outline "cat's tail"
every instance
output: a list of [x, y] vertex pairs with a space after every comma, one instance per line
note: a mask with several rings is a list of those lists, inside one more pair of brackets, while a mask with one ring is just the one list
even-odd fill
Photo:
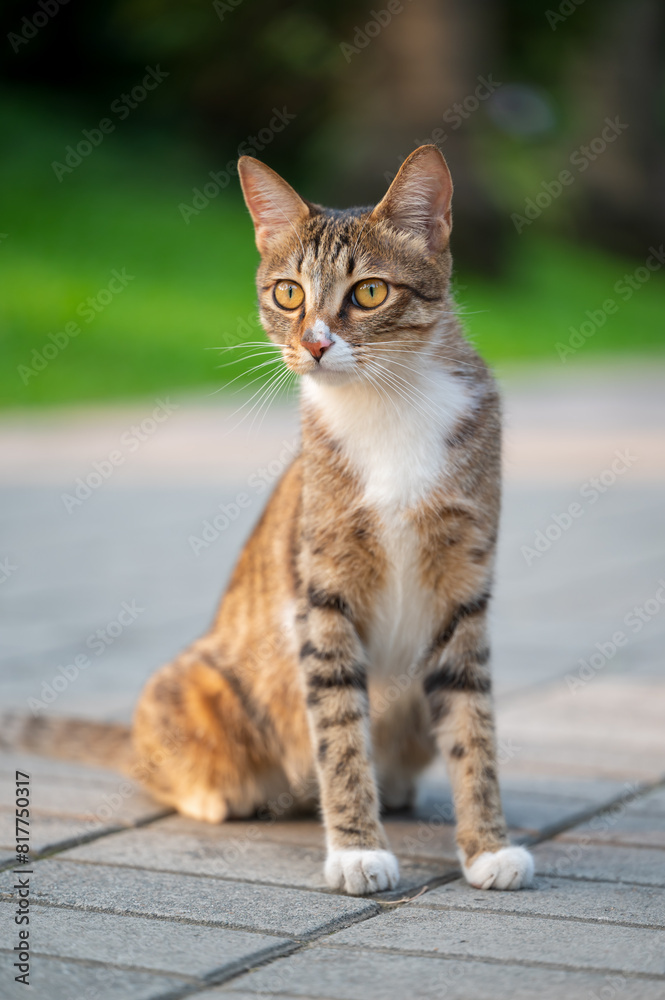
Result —
[[132, 769], [135, 759], [129, 726], [116, 723], [107, 723], [51, 716], [35, 716], [11, 712], [0, 715], [0, 750], [30, 752], [41, 756], [52, 757], [103, 767], [126, 773]]

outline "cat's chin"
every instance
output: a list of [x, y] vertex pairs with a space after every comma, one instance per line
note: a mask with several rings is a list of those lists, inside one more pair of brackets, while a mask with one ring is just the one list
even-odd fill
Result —
[[325, 368], [317, 364], [317, 367], [303, 377], [307, 379], [313, 384], [317, 385], [336, 386], [348, 385], [359, 380], [357, 375], [354, 370], [344, 369]]

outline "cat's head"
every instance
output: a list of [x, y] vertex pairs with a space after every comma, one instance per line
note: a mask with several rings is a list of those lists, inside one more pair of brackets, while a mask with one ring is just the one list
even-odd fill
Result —
[[261, 321], [271, 340], [281, 346], [285, 364], [295, 372], [335, 384], [361, 378], [372, 358], [398, 359], [428, 342], [445, 308], [451, 269], [450, 249], [452, 180], [444, 158], [436, 146], [428, 145], [417, 148], [405, 161], [382, 201], [374, 208], [330, 210], [304, 200], [272, 169], [248, 155], [239, 160], [239, 174], [246, 203], [253, 220], [261, 259], [257, 279]]

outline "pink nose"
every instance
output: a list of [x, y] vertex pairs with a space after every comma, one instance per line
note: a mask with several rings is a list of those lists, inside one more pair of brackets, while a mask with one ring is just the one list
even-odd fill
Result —
[[331, 346], [332, 342], [326, 339], [314, 341], [302, 340], [302, 346], [306, 348], [317, 361], [319, 361], [324, 352]]

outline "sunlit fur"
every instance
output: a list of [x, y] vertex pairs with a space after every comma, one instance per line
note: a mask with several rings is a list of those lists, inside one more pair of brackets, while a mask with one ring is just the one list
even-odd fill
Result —
[[[410, 156], [376, 209], [328, 210], [304, 201], [273, 171], [249, 157], [240, 160], [240, 174], [262, 257], [257, 278], [261, 319], [269, 337], [281, 350], [285, 366], [302, 377], [302, 449], [281, 480], [242, 553], [211, 630], [149, 681], [134, 714], [133, 745], [137, 760], [160, 760], [143, 779], [155, 795], [187, 815], [214, 822], [264, 809], [275, 815], [319, 800], [328, 846], [328, 885], [358, 894], [393, 887], [398, 873], [380, 819], [380, 804], [398, 808], [412, 802], [416, 777], [439, 749], [446, 759], [453, 789], [460, 855], [467, 878], [478, 887], [516, 888], [529, 883], [531, 867], [526, 851], [509, 848], [498, 789], [487, 628], [500, 505], [500, 414], [498, 392], [489, 370], [463, 336], [450, 293], [450, 175], [436, 147], [422, 147]], [[372, 311], [352, 305], [354, 284], [370, 277], [388, 283], [386, 300]], [[301, 308], [281, 310], [272, 296], [276, 281], [296, 281], [305, 291]], [[175, 730], [182, 736], [176, 753], [168, 750]]]

